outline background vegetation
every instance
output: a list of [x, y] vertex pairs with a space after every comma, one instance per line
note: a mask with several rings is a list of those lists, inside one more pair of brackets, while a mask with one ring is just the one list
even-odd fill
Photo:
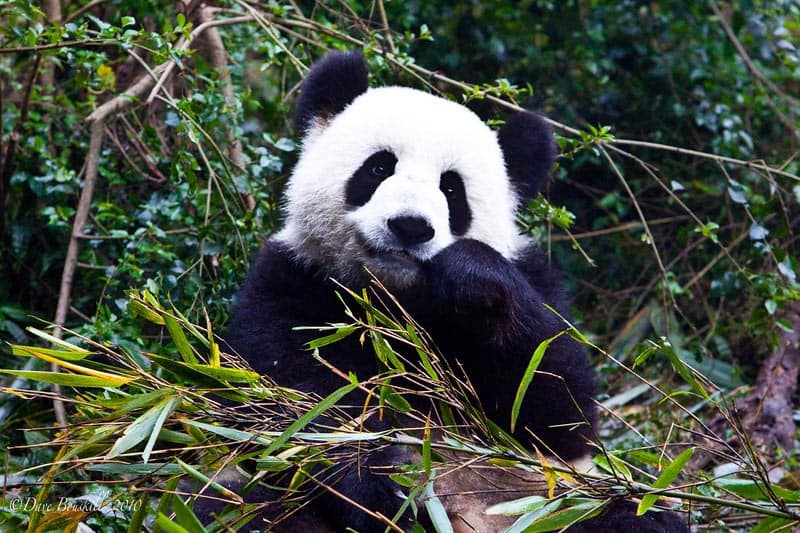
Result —
[[[149, 352], [185, 360], [185, 349], [160, 323], [131, 317], [130, 292], [146, 290], [165, 309], [177, 309], [188, 323], [223, 329], [231, 297], [261, 239], [280, 226], [279, 192], [295, 158], [297, 136], [288, 125], [297, 85], [311, 61], [332, 48], [364, 50], [376, 83], [402, 83], [441, 93], [467, 103], [487, 120], [498, 121], [515, 105], [538, 110], [555, 121], [562, 153], [548, 194], [519, 214], [521, 227], [541, 237], [553, 259], [569, 276], [578, 328], [590, 338], [610, 413], [602, 428], [612, 450], [639, 446], [643, 443], [700, 444], [710, 452], [694, 466], [694, 472], [712, 472], [715, 464], [735, 468], [745, 479], [797, 489], [792, 396], [796, 388], [798, 271], [797, 246], [800, 103], [800, 3], [795, 0], [739, 2], [690, 1], [360, 2], [181, 2], [97, 1], [0, 2], [0, 265], [0, 339], [29, 346], [43, 340], [24, 328], [54, 323], [53, 336], [91, 339], [136, 362]], [[8, 482], [17, 472], [34, 485], [60, 448], [39, 445], [53, 438], [52, 424], [97, 416], [52, 402], [49, 385], [19, 373], [2, 378], [7, 391], [32, 387], [41, 394], [0, 396], [0, 443]], [[719, 502], [695, 509], [695, 519], [724, 531], [763, 520], [758, 508], [735, 512]], [[752, 391], [782, 400], [783, 433], [753, 405], [739, 415], [726, 409], [729, 399], [753, 400]], [[768, 492], [733, 495], [782, 511], [780, 526], [793, 524], [792, 496]], [[19, 357], [3, 342], [0, 366], [25, 372], [46, 370], [42, 357]], [[28, 514], [0, 510], [0, 524], [33, 527]], [[737, 443], [742, 456], [697, 439], [697, 433]], [[95, 527], [115, 528], [112, 518], [94, 516]], [[702, 485], [711, 496], [725, 499], [732, 492]], [[766, 363], [777, 353], [788, 363], [779, 369]], [[673, 410], [658, 388], [686, 406]], [[637, 362], [644, 385], [628, 369]], [[59, 487], [65, 495], [92, 489]], [[759, 389], [765, 379], [784, 388]], [[711, 382], [690, 373], [684, 362]]]

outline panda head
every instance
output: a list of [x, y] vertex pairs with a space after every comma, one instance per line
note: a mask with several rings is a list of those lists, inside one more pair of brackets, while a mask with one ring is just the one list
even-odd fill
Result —
[[545, 183], [557, 152], [549, 126], [538, 116], [525, 112], [514, 114], [496, 134], [472, 112], [457, 103], [417, 90], [401, 87], [367, 88], [367, 65], [358, 53], [331, 53], [313, 65], [303, 82], [294, 125], [304, 133], [301, 155], [286, 189], [286, 225], [277, 237], [302, 261], [347, 284], [363, 282], [367, 269], [390, 288], [405, 289], [418, 282], [423, 264], [460, 237], [484, 242], [511, 260], [527, 241], [518, 233], [514, 214], [520, 201], [536, 194]]

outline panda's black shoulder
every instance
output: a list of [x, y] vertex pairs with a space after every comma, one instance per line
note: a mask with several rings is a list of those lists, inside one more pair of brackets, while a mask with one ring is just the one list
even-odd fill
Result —
[[523, 274], [531, 285], [542, 297], [544, 302], [563, 314], [567, 312], [569, 304], [568, 294], [565, 288], [564, 277], [562, 272], [552, 264], [552, 260], [545, 251], [539, 245], [531, 243], [518, 253], [513, 261], [518, 270]]
[[228, 348], [246, 359], [254, 369], [264, 374], [280, 374], [291, 371], [282, 367], [276, 370], [273, 364], [276, 358], [287, 359], [286, 354], [296, 354], [309, 339], [293, 329], [299, 326], [320, 325], [328, 322], [342, 309], [330, 285], [317, 269], [304, 265], [286, 244], [271, 238], [263, 246], [254, 259], [246, 278], [235, 295], [227, 330], [223, 336]]
[[235, 297], [231, 322], [235, 323], [242, 319], [247, 320], [254, 313], [258, 313], [271, 306], [290, 304], [294, 302], [303, 304], [307, 291], [314, 291], [324, 278], [315, 269], [307, 267], [297, 259], [289, 246], [275, 239], [268, 239], [256, 254], [246, 277]]

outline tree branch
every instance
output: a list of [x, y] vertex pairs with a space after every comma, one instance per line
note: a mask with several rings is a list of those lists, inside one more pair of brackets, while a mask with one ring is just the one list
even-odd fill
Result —
[[[61, 4], [60, 0], [43, 0], [43, 6], [47, 19], [48, 24], [55, 26], [61, 24], [62, 19]], [[64, 403], [61, 399], [61, 394], [60, 385], [52, 384], [52, 391], [56, 394], [53, 403], [55, 417], [59, 426], [66, 427], [68, 422]], [[55, 78], [55, 65], [51, 60], [45, 63], [40, 76], [40, 86], [45, 93], [53, 90]], [[59, 367], [55, 363], [51, 363], [51, 370], [55, 372], [59, 372]], [[62, 332], [58, 325], [54, 334], [61, 339]], [[37, 55], [37, 69], [42, 55]], [[47, 116], [44, 120], [49, 122], [51, 117]]]

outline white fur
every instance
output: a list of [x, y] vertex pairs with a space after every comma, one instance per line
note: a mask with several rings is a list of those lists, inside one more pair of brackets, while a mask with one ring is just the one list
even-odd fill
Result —
[[[358, 97], [340, 113], [324, 123], [319, 122], [306, 134], [300, 159], [289, 181], [286, 193], [286, 225], [277, 238], [291, 246], [301, 259], [327, 268], [330, 274], [344, 281], [357, 279], [366, 267], [390, 285], [406, 285], [412, 280], [402, 272], [405, 264], [386, 265], [365, 254], [365, 244], [374, 249], [401, 249], [385, 222], [392, 217], [402, 215], [420, 216], [426, 219], [435, 230], [434, 239], [405, 251], [421, 260], [429, 259], [456, 239], [450, 231], [447, 202], [439, 187], [441, 173], [456, 170], [463, 179], [472, 220], [465, 237], [482, 241], [510, 259], [525, 245], [527, 239], [519, 235], [514, 219], [517, 200], [506, 172], [502, 152], [495, 134], [473, 113], [461, 105], [414, 89], [399, 87], [384, 87], [369, 90]], [[369, 156], [382, 149], [391, 150], [398, 158], [395, 174], [381, 183], [370, 200], [363, 206], [349, 209], [345, 204], [345, 188], [348, 180]]]

